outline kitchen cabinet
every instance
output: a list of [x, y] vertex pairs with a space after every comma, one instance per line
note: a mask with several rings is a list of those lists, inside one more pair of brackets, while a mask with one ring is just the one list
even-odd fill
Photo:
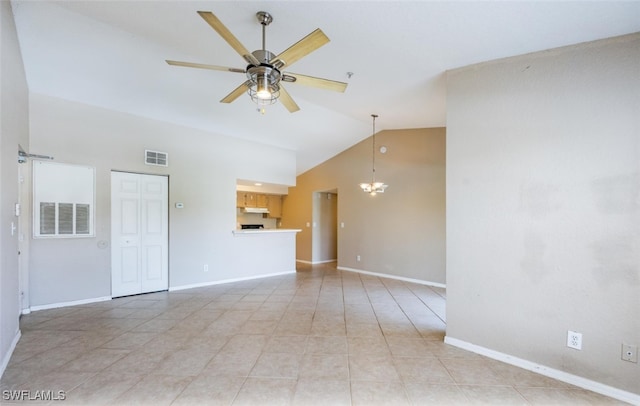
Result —
[[282, 196], [278, 195], [268, 195], [267, 207], [269, 211], [268, 218], [282, 218]]
[[237, 191], [237, 207], [243, 208], [248, 207], [258, 207], [257, 205], [257, 201], [256, 194], [251, 192], [239, 191]]
[[245, 207], [257, 207], [257, 203], [256, 194], [251, 192], [245, 192]]
[[267, 208], [269, 212], [268, 218], [282, 218], [282, 195], [262, 194], [253, 192], [237, 191], [237, 202], [236, 207], [241, 208]]
[[255, 194], [255, 207], [263, 208], [268, 207], [268, 196], [264, 194]]
[[[243, 208], [265, 208], [269, 207], [269, 200], [272, 195], [269, 195], [251, 192], [241, 191], [237, 191], [237, 203], [236, 207]], [[278, 197], [276, 194], [272, 196]]]

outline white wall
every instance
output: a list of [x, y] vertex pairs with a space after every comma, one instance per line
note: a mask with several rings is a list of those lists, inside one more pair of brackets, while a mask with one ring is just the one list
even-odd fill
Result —
[[[110, 241], [110, 170], [116, 170], [169, 175], [170, 205], [170, 288], [236, 278], [241, 271], [237, 257], [246, 255], [231, 233], [236, 227], [236, 179], [254, 179], [266, 182], [291, 185], [295, 183], [295, 152], [252, 143], [136, 116], [32, 93], [30, 101], [31, 149], [40, 153], [54, 156], [56, 162], [90, 165], [96, 167], [96, 238], [45, 240], [32, 240], [30, 269], [31, 285], [31, 304], [36, 306], [110, 296], [110, 249], [97, 247], [100, 241]], [[143, 158], [145, 148], [169, 152], [169, 168], [144, 165]], [[175, 209], [175, 202], [184, 202], [184, 209]], [[209, 272], [203, 272], [203, 264], [209, 264]]]
[[0, 39], [0, 200], [0, 376], [4, 371], [19, 333], [19, 316], [20, 312], [18, 256], [18, 233], [11, 234], [12, 223], [17, 226], [19, 220], [15, 215], [14, 206], [19, 200], [17, 153], [19, 144], [28, 149], [28, 90], [10, 3], [3, 0], [0, 4]]
[[[640, 34], [485, 63], [456, 70], [448, 73], [447, 122], [447, 337], [507, 354], [632, 393], [640, 394], [640, 366], [621, 360], [621, 343], [640, 345]], [[583, 348], [580, 352], [566, 347], [567, 330], [583, 333]]]

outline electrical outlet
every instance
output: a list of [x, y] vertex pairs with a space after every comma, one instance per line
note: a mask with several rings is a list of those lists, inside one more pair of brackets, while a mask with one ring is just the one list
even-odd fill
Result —
[[208, 264], [204, 264], [203, 269], [204, 272], [208, 272], [209, 270]]
[[567, 336], [567, 347], [579, 350], [583, 349], [582, 348], [582, 334], [577, 332], [571, 331], [569, 329]]
[[361, 256], [359, 255], [358, 254], [356, 260], [357, 258], [357, 262], [360, 262], [361, 260]]
[[622, 351], [621, 358], [622, 360], [631, 362], [636, 363], [638, 362], [638, 348], [637, 346], [625, 344], [623, 342], [622, 347]]

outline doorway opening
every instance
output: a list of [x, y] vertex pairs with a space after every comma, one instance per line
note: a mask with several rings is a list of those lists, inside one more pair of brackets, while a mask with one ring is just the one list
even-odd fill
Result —
[[313, 220], [312, 237], [312, 263], [324, 263], [337, 261], [338, 255], [338, 189], [314, 192], [313, 199], [313, 212], [312, 216]]

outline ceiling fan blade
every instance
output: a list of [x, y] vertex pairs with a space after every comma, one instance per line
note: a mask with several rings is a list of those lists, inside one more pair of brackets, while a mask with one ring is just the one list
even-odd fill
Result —
[[[320, 78], [299, 74], [287, 72], [287, 73], [283, 75], [283, 81], [319, 88], [332, 91], [343, 92], [347, 89], [347, 83], [336, 81]], [[288, 78], [293, 78], [293, 80]]]
[[281, 102], [287, 109], [290, 113], [296, 112], [296, 111], [300, 110], [299, 106], [297, 105], [290, 95], [282, 85], [280, 87], [280, 94], [279, 99]]
[[323, 45], [329, 42], [329, 38], [319, 29], [317, 29], [278, 55], [269, 62], [273, 65], [278, 69], [279, 69], [285, 66], [289, 66], [305, 56], [319, 48]]
[[246, 81], [239, 86], [226, 96], [219, 102], [224, 103], [230, 103], [234, 101], [239, 97], [246, 92], [249, 87], [250, 83], [249, 81]]
[[260, 63], [255, 56], [252, 55], [248, 50], [227, 28], [213, 13], [206, 11], [198, 11], [198, 13], [225, 41], [239, 54], [249, 63], [258, 66]]
[[176, 66], [189, 67], [196, 68], [213, 70], [226, 71], [238, 73], [246, 73], [245, 69], [242, 69], [227, 67], [212, 65], [196, 63], [176, 61], [170, 60], [165, 60], [169, 65]]

